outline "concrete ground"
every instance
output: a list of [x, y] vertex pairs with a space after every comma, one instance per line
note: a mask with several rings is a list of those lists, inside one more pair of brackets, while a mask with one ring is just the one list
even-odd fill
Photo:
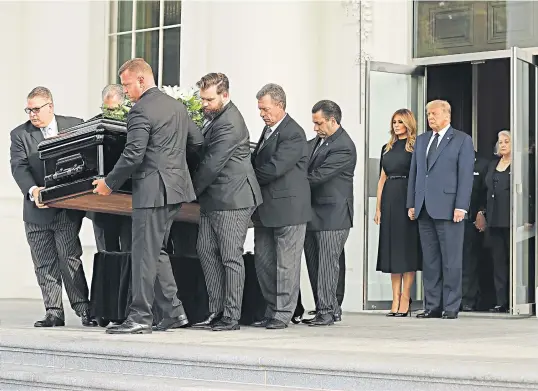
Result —
[[214, 332], [202, 330], [182, 329], [148, 335], [118, 336], [106, 335], [103, 328], [83, 328], [78, 319], [71, 310], [66, 310], [66, 327], [51, 329], [37, 329], [33, 327], [34, 321], [41, 318], [44, 312], [41, 302], [36, 300], [0, 300], [0, 344], [22, 338], [43, 342], [47, 340], [68, 343], [139, 348], [157, 354], [165, 350], [187, 352], [191, 349], [206, 348], [215, 354], [228, 354], [232, 356], [257, 355], [265, 359], [307, 364], [325, 368], [329, 371], [342, 371], [351, 370], [377, 374], [381, 376], [407, 376], [479, 380], [484, 379], [505, 384], [512, 382], [538, 385], [538, 321], [535, 317], [529, 318], [470, 316], [465, 314], [456, 320], [401, 318], [387, 318], [382, 314], [343, 314], [343, 321], [333, 326], [323, 328], [309, 327], [305, 325], [291, 325], [287, 330], [268, 330], [242, 326], [241, 331], [227, 332]]

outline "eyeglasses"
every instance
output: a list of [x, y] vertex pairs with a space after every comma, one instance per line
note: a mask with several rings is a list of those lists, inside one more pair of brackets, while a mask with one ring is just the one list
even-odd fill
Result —
[[40, 107], [34, 108], [25, 108], [24, 110], [26, 114], [35, 113], [33, 114], [38, 114], [42, 108], [48, 105], [49, 105], [53, 104], [50, 102], [48, 103], [46, 103]]

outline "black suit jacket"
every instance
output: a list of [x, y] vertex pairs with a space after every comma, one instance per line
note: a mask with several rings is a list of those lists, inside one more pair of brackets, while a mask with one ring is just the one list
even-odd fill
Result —
[[113, 191], [117, 191], [128, 178], [132, 176], [132, 200], [133, 208], [140, 208], [159, 207], [193, 201], [195, 196], [190, 174], [187, 167], [186, 156], [192, 149], [197, 149], [203, 144], [203, 137], [200, 131], [190, 118], [183, 103], [165, 94], [156, 88], [151, 88], [145, 92], [129, 112], [127, 118], [127, 139], [123, 153], [113, 169], [105, 178], [105, 182]]
[[470, 221], [475, 222], [477, 213], [481, 210], [485, 211], [487, 199], [487, 189], [485, 181], [486, 175], [488, 170], [489, 160], [478, 156], [475, 157], [473, 186], [472, 190], [470, 206], [469, 213], [469, 217]]
[[310, 151], [310, 160], [308, 168], [308, 180], [310, 184], [313, 214], [312, 219], [307, 225], [307, 231], [319, 231], [348, 229], [352, 227], [354, 210], [353, 201], [353, 180], [357, 157], [355, 144], [345, 130], [340, 127], [333, 135], [327, 138], [319, 148], [315, 150], [321, 138], [317, 137], [309, 141]]
[[[510, 180], [494, 184], [494, 173], [501, 158], [497, 158], [492, 160], [489, 164], [485, 180], [487, 191], [486, 220], [489, 228], [493, 223], [493, 215], [495, 214], [496, 219], [495, 226], [507, 228], [510, 227], [511, 221], [511, 193]], [[511, 176], [511, 165], [506, 170]]]
[[[29, 190], [32, 186], [43, 187], [45, 174], [44, 169], [44, 162], [39, 159], [39, 155], [37, 151], [37, 145], [45, 139], [40, 129], [35, 127], [30, 121], [28, 121], [11, 131], [10, 160], [12, 175], [24, 196], [23, 215], [24, 222], [42, 225], [51, 223], [55, 216], [60, 210], [56, 208], [49, 208], [41, 209], [36, 207], [34, 201], [30, 201]], [[58, 133], [83, 122], [80, 118], [60, 116], [59, 114], [55, 116], [58, 128]], [[70, 210], [67, 214], [73, 219], [78, 219], [83, 217], [84, 213]]]
[[201, 208], [205, 211], [226, 210], [232, 210], [257, 206], [262, 203], [262, 196], [251, 162], [249, 131], [240, 112], [233, 103], [229, 102], [220, 114], [215, 118], [203, 129], [204, 143], [201, 152], [201, 161], [194, 175], [193, 180], [196, 195]]
[[264, 138], [265, 130], [262, 134], [252, 155], [252, 161], [257, 179], [262, 191], [263, 201], [253, 216], [254, 226], [275, 227], [282, 227], [307, 223], [311, 218], [312, 213], [311, 208], [310, 188], [307, 178], [308, 146], [304, 130], [287, 114], [285, 118], [260, 148], [260, 143]]

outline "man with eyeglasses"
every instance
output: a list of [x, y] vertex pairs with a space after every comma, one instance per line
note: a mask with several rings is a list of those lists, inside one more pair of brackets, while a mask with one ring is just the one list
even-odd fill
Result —
[[[87, 212], [86, 217], [92, 220], [97, 250], [99, 251], [118, 252], [131, 252], [132, 234], [131, 228], [132, 221], [130, 216], [125, 216], [103, 213]], [[122, 85], [117, 84], [106, 85], [102, 92], [102, 102], [101, 111], [116, 109], [125, 103], [125, 96]], [[103, 113], [101, 113], [91, 119], [103, 118]]]
[[39, 194], [44, 185], [44, 166], [37, 153], [37, 145], [45, 139], [56, 136], [59, 132], [83, 122], [78, 118], [54, 115], [54, 106], [51, 92], [46, 87], [36, 87], [28, 95], [25, 111], [29, 116], [29, 120], [16, 128], [11, 133], [10, 161], [12, 174], [24, 196], [23, 217], [27, 240], [29, 244], [37, 280], [41, 289], [46, 313], [45, 318], [34, 323], [34, 327], [47, 327], [64, 326], [64, 311], [62, 303], [62, 280], [72, 308], [81, 319], [83, 326], [93, 326], [97, 325], [90, 313], [87, 284], [81, 260], [82, 250], [78, 234], [82, 225], [83, 212], [71, 210], [48, 208], [39, 202]]

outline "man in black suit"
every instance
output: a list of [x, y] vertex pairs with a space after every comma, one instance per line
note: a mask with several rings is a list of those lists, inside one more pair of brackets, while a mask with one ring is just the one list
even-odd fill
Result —
[[72, 307], [81, 320], [84, 326], [96, 326], [97, 324], [90, 314], [87, 284], [81, 260], [82, 251], [79, 235], [84, 213], [78, 211], [49, 208], [39, 202], [39, 194], [44, 185], [44, 166], [38, 155], [37, 145], [46, 138], [53, 137], [63, 130], [83, 122], [78, 118], [54, 115], [54, 105], [51, 92], [46, 87], [36, 87], [29, 93], [25, 110], [29, 117], [28, 121], [14, 129], [11, 133], [10, 159], [12, 175], [24, 196], [23, 217], [27, 240], [29, 244], [38, 283], [41, 289], [46, 312], [45, 318], [34, 323], [34, 327], [45, 327], [64, 326], [64, 312], [62, 302], [62, 280]]
[[202, 130], [204, 137], [200, 163], [193, 178], [194, 188], [201, 208], [199, 234], [197, 242], [197, 249], [204, 274], [209, 298], [209, 317], [194, 326], [211, 326], [213, 331], [238, 330], [244, 289], [245, 271], [242, 251], [252, 213], [262, 200], [261, 192], [251, 162], [249, 131], [240, 112], [229, 97], [229, 81], [226, 75], [219, 73], [208, 73], [196, 84], [199, 89], [206, 121]]
[[484, 250], [483, 241], [483, 234], [486, 224], [485, 218], [482, 211], [485, 210], [487, 198], [487, 188], [485, 184], [485, 178], [488, 168], [489, 160], [476, 156], [474, 166], [474, 175], [469, 212], [469, 218], [465, 220], [465, 228], [463, 250], [462, 279], [462, 301], [461, 306], [463, 311], [473, 311], [477, 308], [479, 296], [479, 259]]
[[255, 260], [256, 270], [261, 290], [268, 304], [264, 319], [252, 325], [269, 329], [282, 329], [287, 327], [292, 317], [297, 304], [300, 282], [300, 267], [307, 222], [311, 219], [310, 188], [307, 178], [308, 148], [305, 132], [286, 112], [286, 96], [283, 88], [275, 84], [267, 84], [257, 94], [259, 112], [266, 125], [252, 156], [252, 160], [258, 182], [262, 190], [263, 202], [253, 215], [255, 231]]
[[316, 300], [316, 317], [302, 321], [314, 326], [325, 326], [334, 324], [334, 319], [341, 319], [341, 311], [337, 298], [337, 287], [339, 276], [339, 260], [350, 230], [353, 225], [353, 180], [357, 157], [355, 144], [340, 124], [342, 115], [340, 107], [332, 101], [323, 100], [313, 105], [312, 118], [317, 137], [309, 141], [310, 149], [310, 159], [308, 169], [308, 180], [310, 184], [313, 216], [307, 227], [304, 249], [310, 281]]
[[[120, 252], [131, 252], [131, 247], [132, 236], [131, 227], [131, 217], [105, 213], [88, 212], [85, 216], [92, 220], [96, 246], [98, 251]], [[122, 86], [117, 84], [106, 85], [102, 92], [102, 110], [115, 109], [119, 107], [125, 103], [125, 96]], [[93, 119], [104, 118], [102, 113], [92, 118]]]
[[136, 58], [128, 61], [118, 70], [123, 87], [131, 100], [136, 103], [127, 116], [127, 138], [124, 151], [113, 169], [105, 178], [94, 181], [94, 192], [103, 195], [108, 195], [113, 191], [118, 190], [128, 178], [132, 177], [132, 229], [133, 233], [132, 260], [132, 302], [127, 319], [120, 325], [106, 329], [109, 334], [132, 334], [151, 333], [153, 317], [151, 309], [154, 299], [164, 313], [164, 317], [154, 328], [157, 332], [186, 325], [188, 321], [181, 302], [177, 297], [177, 289], [168, 255], [165, 251], [173, 218], [183, 203], [193, 201], [195, 196], [186, 161], [187, 146], [199, 147], [203, 141], [202, 135], [188, 116], [187, 109], [182, 103], [163, 93], [156, 87], [151, 67], [142, 59]]

